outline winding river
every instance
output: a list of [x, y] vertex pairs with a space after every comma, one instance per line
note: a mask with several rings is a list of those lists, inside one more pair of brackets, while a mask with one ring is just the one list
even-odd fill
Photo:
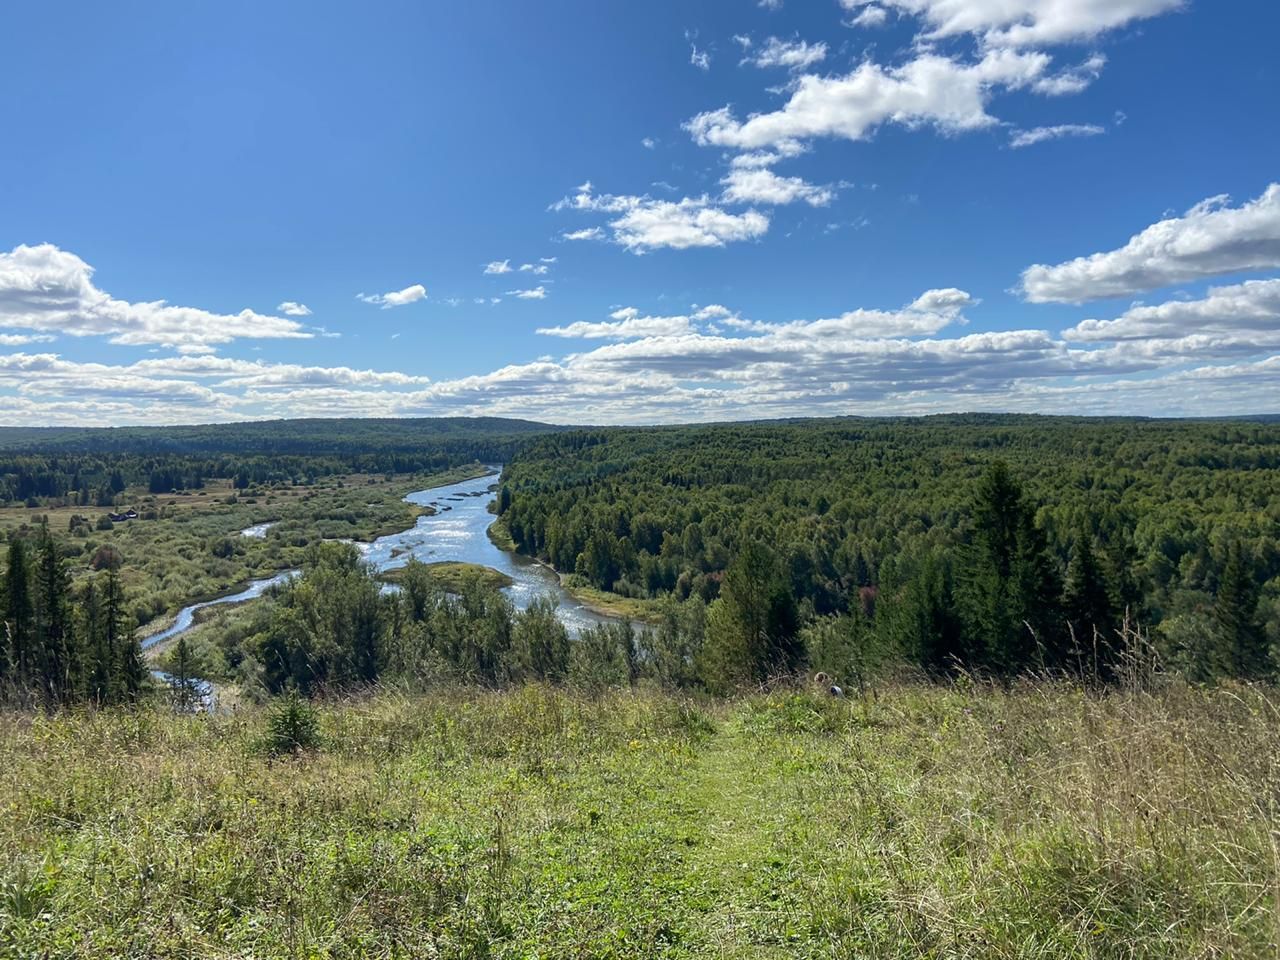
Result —
[[[535, 598], [549, 593], [558, 601], [558, 616], [573, 636], [596, 624], [613, 621], [590, 610], [565, 592], [553, 570], [520, 555], [505, 552], [493, 544], [486, 532], [495, 517], [488, 510], [496, 495], [492, 489], [497, 472], [475, 479], [417, 491], [405, 497], [408, 502], [435, 510], [433, 514], [420, 516], [411, 529], [357, 545], [367, 562], [382, 571], [407, 565], [411, 557], [426, 563], [457, 561], [493, 567], [511, 578], [514, 584], [504, 589], [517, 609], [525, 609]], [[184, 607], [172, 625], [142, 640], [143, 649], [151, 648], [191, 630], [196, 611], [214, 605], [237, 603], [257, 598], [272, 587], [298, 574], [292, 570], [254, 581], [238, 593]], [[265, 528], [260, 536], [270, 535]]]

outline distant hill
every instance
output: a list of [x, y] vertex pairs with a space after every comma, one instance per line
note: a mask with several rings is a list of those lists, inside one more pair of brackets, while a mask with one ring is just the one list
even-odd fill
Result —
[[443, 418], [296, 419], [182, 426], [98, 428], [58, 427], [0, 427], [0, 451], [52, 453], [213, 454], [217, 453], [303, 455], [320, 451], [340, 455], [377, 449], [385, 452], [410, 451], [455, 440], [470, 441], [486, 438], [508, 438], [560, 431], [566, 428], [527, 420], [490, 417], [455, 417]]

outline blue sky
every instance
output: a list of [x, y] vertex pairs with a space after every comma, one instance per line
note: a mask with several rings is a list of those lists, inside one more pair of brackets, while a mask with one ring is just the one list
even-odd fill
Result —
[[662, 422], [778, 416], [990, 410], [1195, 415], [1280, 411], [1280, 70], [1273, 50], [1280, 10], [1274, 3], [1149, 0], [799, 0], [608, 4], [564, 2], [23, 4], [8, 10], [0, 44], [0, 394], [5, 423], [165, 423], [324, 415], [515, 415], [561, 422]]

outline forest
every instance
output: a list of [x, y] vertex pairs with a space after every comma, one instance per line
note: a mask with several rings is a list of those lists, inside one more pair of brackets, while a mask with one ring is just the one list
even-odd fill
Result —
[[[95, 509], [50, 501], [0, 510], [8, 532], [0, 589], [0, 954], [18, 956], [775, 956], [1264, 957], [1274, 954], [1280, 881], [1274, 858], [1280, 709], [1275, 684], [1278, 427], [1264, 423], [953, 417], [533, 432], [513, 442], [494, 490], [492, 539], [559, 566], [568, 585], [629, 598], [646, 622], [611, 621], [571, 634], [547, 597], [518, 606], [493, 577], [409, 560], [389, 583], [350, 541], [414, 523], [405, 492], [487, 473], [473, 462], [444, 473], [294, 477], [237, 488], [232, 474], [204, 473], [205, 490], [152, 494], [145, 470], [128, 474], [121, 497], [141, 507], [137, 520], [90, 523]], [[138, 623], [284, 565], [300, 572], [251, 602], [224, 606], [172, 641], [141, 649]], [[164, 457], [87, 451], [38, 457]], [[272, 522], [262, 539], [243, 527]]]
[[401, 474], [441, 470], [475, 462], [502, 463], [511, 458], [530, 436], [556, 431], [556, 427], [530, 421], [496, 418], [442, 418], [434, 419], [323, 419], [253, 422], [182, 427], [65, 428], [0, 428], [0, 503], [23, 503], [31, 507], [63, 504], [111, 506], [126, 486], [143, 485], [153, 494], [202, 488], [208, 478], [230, 479], [238, 490], [258, 483], [311, 482], [320, 477], [354, 473]]
[[1099, 637], [1107, 646], [1125, 621], [1151, 631], [1169, 660], [1194, 678], [1271, 671], [1280, 624], [1280, 427], [1269, 422], [1124, 420], [972, 415], [893, 420], [854, 419], [684, 427], [576, 431], [532, 439], [506, 468], [499, 500], [502, 521], [519, 549], [592, 586], [629, 596], [717, 599], [736, 561], [765, 567], [794, 601], [801, 621], [829, 615], [859, 637], [872, 627], [871, 648], [905, 654], [930, 670], [960, 663], [1005, 672], [1064, 664]]

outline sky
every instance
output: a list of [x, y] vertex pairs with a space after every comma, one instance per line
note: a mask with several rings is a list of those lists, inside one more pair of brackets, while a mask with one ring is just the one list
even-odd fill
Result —
[[640, 4], [586, 0], [427, 2], [85, 2], [7, 7], [0, 52], [0, 423], [14, 425], [168, 424], [315, 416], [519, 416], [559, 423], [609, 424], [978, 411], [1187, 416], [1280, 412], [1280, 6], [1271, 0], [663, 0]]

